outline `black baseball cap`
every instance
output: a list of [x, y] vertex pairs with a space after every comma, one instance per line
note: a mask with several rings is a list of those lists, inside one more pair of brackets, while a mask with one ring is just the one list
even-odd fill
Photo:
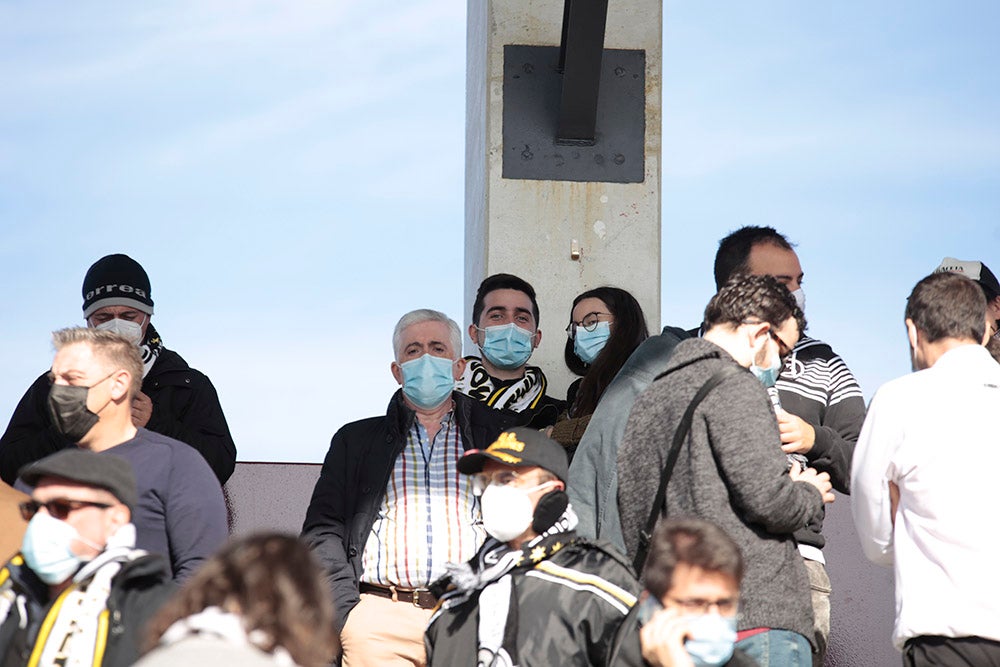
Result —
[[490, 460], [517, 468], [537, 466], [551, 473], [565, 483], [568, 479], [568, 460], [564, 447], [538, 430], [526, 427], [519, 427], [503, 431], [486, 450], [470, 450], [460, 458], [457, 467], [462, 474], [474, 474], [482, 471], [486, 462]]
[[54, 477], [106, 490], [129, 508], [131, 514], [134, 515], [138, 499], [136, 480], [130, 463], [124, 459], [110, 454], [99, 454], [73, 446], [23, 467], [19, 470], [19, 477], [26, 483], [34, 487], [43, 477]]

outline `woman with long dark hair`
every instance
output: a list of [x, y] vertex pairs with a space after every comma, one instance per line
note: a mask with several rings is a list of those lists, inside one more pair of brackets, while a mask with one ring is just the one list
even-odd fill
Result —
[[570, 386], [567, 396], [568, 411], [552, 430], [551, 436], [565, 446], [571, 457], [603, 393], [632, 353], [649, 335], [643, 311], [637, 300], [625, 289], [603, 286], [582, 293], [575, 298], [572, 306], [564, 357], [567, 366], [575, 375], [583, 376]]
[[150, 622], [148, 645], [152, 650], [136, 666], [155, 667], [180, 664], [186, 667], [218, 667], [222, 665], [300, 667], [326, 667], [339, 655], [339, 642], [334, 629], [334, 608], [322, 572], [308, 548], [294, 536], [275, 533], [262, 533], [232, 541], [203, 565]]

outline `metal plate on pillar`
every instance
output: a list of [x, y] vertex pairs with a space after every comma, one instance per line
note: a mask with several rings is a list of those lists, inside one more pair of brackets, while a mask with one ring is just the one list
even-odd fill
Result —
[[645, 52], [641, 50], [604, 49], [603, 56], [594, 145], [558, 145], [556, 139], [563, 75], [558, 71], [560, 48], [553, 46], [504, 45], [503, 110], [503, 153], [502, 176], [508, 179], [633, 183], [644, 182], [645, 115]]

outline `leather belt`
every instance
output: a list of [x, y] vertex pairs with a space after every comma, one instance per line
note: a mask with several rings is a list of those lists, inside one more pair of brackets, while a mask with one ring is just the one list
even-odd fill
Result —
[[408, 589], [361, 582], [359, 586], [360, 592], [391, 599], [395, 602], [409, 603], [421, 609], [433, 609], [437, 603], [437, 599], [428, 589]]

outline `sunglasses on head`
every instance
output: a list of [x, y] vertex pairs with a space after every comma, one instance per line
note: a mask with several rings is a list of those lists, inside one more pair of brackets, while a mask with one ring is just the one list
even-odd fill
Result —
[[67, 499], [63, 498], [42, 502], [31, 500], [19, 504], [20, 513], [24, 520], [30, 521], [40, 508], [44, 507], [50, 516], [59, 520], [65, 520], [71, 512], [86, 507], [96, 507], [104, 509], [111, 507], [111, 504], [90, 501]]

